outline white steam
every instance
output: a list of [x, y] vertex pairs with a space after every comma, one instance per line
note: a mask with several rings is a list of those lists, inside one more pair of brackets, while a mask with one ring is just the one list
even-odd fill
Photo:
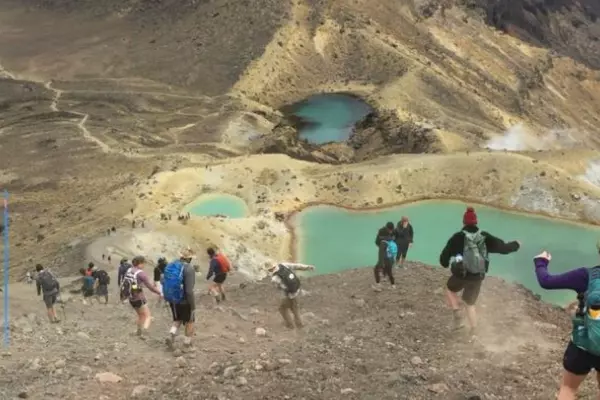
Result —
[[508, 129], [502, 136], [498, 136], [490, 139], [484, 147], [493, 150], [522, 151], [531, 150], [546, 150], [567, 148], [571, 148], [579, 143], [575, 138], [572, 130], [552, 130], [542, 137], [537, 137], [522, 124], [520, 123]]
[[600, 160], [596, 160], [594, 161], [590, 161], [587, 168], [585, 172], [581, 177], [585, 181], [594, 185], [600, 187]]

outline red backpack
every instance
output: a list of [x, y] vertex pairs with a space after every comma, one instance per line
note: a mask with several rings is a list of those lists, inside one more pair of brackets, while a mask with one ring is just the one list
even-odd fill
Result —
[[231, 269], [231, 263], [223, 253], [218, 253], [215, 257], [219, 264], [221, 268], [221, 272], [224, 273], [229, 273]]

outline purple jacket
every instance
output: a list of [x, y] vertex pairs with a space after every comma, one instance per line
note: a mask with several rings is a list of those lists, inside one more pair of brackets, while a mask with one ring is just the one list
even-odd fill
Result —
[[588, 282], [588, 268], [582, 267], [561, 274], [551, 275], [548, 271], [548, 267], [549, 261], [543, 258], [535, 258], [534, 261], [537, 280], [541, 287], [545, 289], [570, 289], [575, 291], [578, 293], [582, 293], [587, 290]]

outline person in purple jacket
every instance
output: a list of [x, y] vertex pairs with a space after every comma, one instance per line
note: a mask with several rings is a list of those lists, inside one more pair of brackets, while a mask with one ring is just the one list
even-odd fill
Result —
[[[573, 290], [578, 294], [579, 304], [579, 315], [587, 319], [587, 313], [598, 313], [598, 307], [589, 304], [590, 299], [589, 287], [590, 281], [599, 279], [600, 266], [590, 268], [580, 267], [561, 274], [550, 274], [548, 268], [551, 258], [551, 253], [544, 251], [534, 258], [535, 271], [538, 282], [543, 289], [568, 289]], [[563, 359], [563, 366], [564, 370], [557, 400], [576, 400], [578, 388], [592, 369], [596, 370], [597, 379], [600, 386], [600, 355], [596, 355], [573, 342], [580, 342], [576, 327], [574, 327], [573, 333], [565, 351]], [[600, 242], [597, 242], [597, 249], [600, 254]], [[596, 399], [600, 399], [600, 392]]]

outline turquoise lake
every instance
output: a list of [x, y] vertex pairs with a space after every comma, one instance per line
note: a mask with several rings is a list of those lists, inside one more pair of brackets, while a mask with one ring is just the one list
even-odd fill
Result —
[[347, 140], [352, 132], [354, 125], [372, 111], [371, 107], [366, 103], [355, 97], [348, 95], [337, 93], [331, 94], [321, 94], [312, 96], [301, 102], [289, 106], [289, 113], [301, 118], [306, 124], [299, 131], [300, 138], [305, 139], [314, 144], [322, 144], [330, 142], [341, 142]]
[[207, 216], [224, 215], [230, 218], [241, 218], [246, 217], [249, 213], [247, 206], [244, 200], [235, 196], [223, 194], [209, 194], [201, 196], [185, 208], [191, 214], [198, 216]]
[[[377, 230], [389, 221], [397, 223], [403, 215], [408, 216], [415, 232], [414, 243], [406, 259], [439, 266], [439, 254], [452, 234], [462, 228], [462, 217], [467, 205], [458, 202], [446, 201], [426, 201], [375, 211], [351, 211], [331, 206], [311, 206], [296, 215], [293, 222], [296, 228], [298, 261], [315, 265], [319, 273], [329, 273], [357, 267], [373, 266], [378, 258], [374, 241]], [[521, 250], [509, 255], [491, 255], [490, 275], [500, 277], [508, 281], [518, 282], [540, 295], [546, 301], [561, 305], [575, 300], [575, 292], [563, 290], [548, 291], [540, 288], [537, 282], [532, 259], [544, 249], [550, 251], [553, 257], [550, 269], [552, 273], [563, 272], [578, 267], [599, 265], [600, 261], [594, 245], [600, 236], [600, 228], [504, 211], [484, 206], [475, 206], [480, 228], [506, 241], [517, 240], [521, 241]]]

